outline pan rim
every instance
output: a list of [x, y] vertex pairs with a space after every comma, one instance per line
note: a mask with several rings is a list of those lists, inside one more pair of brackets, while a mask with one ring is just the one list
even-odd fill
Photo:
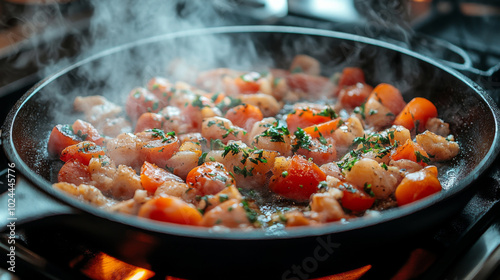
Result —
[[[478, 85], [462, 74], [434, 60], [397, 45], [371, 38], [335, 31], [309, 28], [285, 26], [258, 25], [256, 26], [230, 26], [195, 29], [160, 35], [132, 42], [106, 50], [82, 60], [51, 75], [39, 82], [25, 94], [21, 98], [11, 110], [4, 124], [3, 146], [9, 160], [15, 162], [18, 170], [36, 187], [58, 201], [94, 216], [150, 232], [197, 238], [210, 239], [244, 240], [249, 239], [290, 239], [341, 233], [357, 229], [373, 227], [400, 218], [413, 214], [442, 201], [452, 198], [472, 184], [489, 166], [497, 156], [500, 150], [498, 108], [489, 95]], [[300, 227], [292, 229], [280, 230], [275, 232], [264, 230], [216, 232], [202, 228], [161, 223], [124, 215], [118, 215], [79, 201], [52, 188], [52, 184], [36, 173], [24, 163], [14, 146], [12, 135], [12, 129], [18, 113], [23, 107], [25, 103], [47, 85], [72, 70], [103, 57], [132, 48], [165, 40], [200, 35], [219, 35], [232, 33], [285, 33], [328, 37], [362, 43], [392, 50], [425, 62], [450, 74], [472, 88], [489, 108], [494, 118], [495, 124], [495, 131], [494, 138], [487, 154], [477, 165], [471, 173], [449, 190], [414, 204], [384, 211], [379, 217], [358, 218], [345, 223], [330, 223], [317, 227]]]

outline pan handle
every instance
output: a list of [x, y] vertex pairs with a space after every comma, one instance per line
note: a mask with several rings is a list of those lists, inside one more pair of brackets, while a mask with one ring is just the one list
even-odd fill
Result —
[[[14, 168], [9, 168], [6, 174], [8, 188], [6, 192], [0, 195], [0, 232], [4, 232], [10, 230], [9, 226], [15, 225], [14, 227], [27, 224], [36, 221], [40, 221], [46, 218], [50, 217], [66, 215], [75, 215], [81, 213], [76, 209], [64, 204], [56, 200], [34, 186], [25, 178], [16, 172]], [[10, 177], [9, 174], [15, 174]]]

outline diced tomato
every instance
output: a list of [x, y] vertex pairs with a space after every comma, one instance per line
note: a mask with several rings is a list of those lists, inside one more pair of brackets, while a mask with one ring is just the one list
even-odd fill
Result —
[[348, 67], [344, 68], [341, 76], [338, 81], [337, 94], [338, 94], [340, 90], [347, 86], [352, 86], [357, 84], [358, 83], [365, 83], [365, 78], [364, 73], [362, 69], [357, 67]]
[[373, 89], [370, 85], [363, 83], [357, 83], [354, 85], [346, 86], [340, 90], [339, 96], [339, 100], [342, 105], [347, 108], [354, 108], [363, 104], [368, 98]]
[[233, 124], [246, 130], [250, 132], [255, 122], [263, 120], [263, 114], [259, 108], [249, 104], [245, 104], [243, 105], [239, 105], [234, 107], [227, 111], [225, 118], [229, 119]]
[[56, 155], [60, 155], [63, 149], [69, 146], [79, 143], [82, 139], [75, 135], [74, 134], [71, 125], [65, 125], [57, 124], [53, 129], [49, 137], [48, 146], [48, 150], [50, 154]]
[[157, 188], [167, 181], [176, 181], [181, 183], [184, 181], [177, 176], [159, 167], [154, 164], [145, 161], [141, 168], [141, 175], [140, 173], [141, 184], [144, 189], [151, 193], [155, 192]]
[[343, 190], [343, 196], [341, 200], [342, 206], [345, 208], [355, 212], [361, 212], [371, 208], [375, 200], [373, 196], [368, 195], [365, 191], [360, 189], [357, 187], [350, 184], [344, 183], [338, 187]]
[[72, 126], [74, 134], [81, 138], [84, 141], [91, 141], [97, 144], [98, 145], [103, 145], [104, 138], [100, 135], [97, 129], [91, 124], [87, 122], [77, 119], [73, 124]]
[[429, 156], [421, 146], [417, 143], [409, 139], [408, 138], [404, 145], [398, 147], [391, 155], [391, 159], [395, 161], [402, 159], [406, 159], [411, 160], [425, 167], [429, 161]]
[[145, 113], [141, 115], [137, 121], [135, 131], [136, 133], [146, 131], [144, 130], [153, 129], [162, 129], [163, 123], [165, 119], [162, 115], [155, 113]]
[[396, 189], [395, 194], [398, 205], [405, 205], [421, 199], [441, 191], [442, 187], [437, 177], [437, 168], [434, 166], [429, 166], [421, 170], [407, 175], [406, 175]]
[[292, 73], [286, 77], [288, 86], [293, 90], [299, 90], [303, 92], [316, 95], [329, 96], [333, 95], [335, 88], [334, 84], [328, 78], [321, 76], [310, 75], [303, 73]]
[[375, 98], [375, 100], [379, 102], [390, 110], [394, 115], [398, 115], [402, 110], [405, 107], [406, 103], [403, 98], [401, 93], [398, 89], [393, 86], [388, 84], [382, 83], [375, 87], [369, 97], [369, 98]]
[[135, 121], [143, 114], [147, 112], [152, 112], [156, 113], [161, 109], [159, 101], [157, 97], [146, 89], [142, 88], [134, 88], [130, 93], [126, 101], [126, 111], [129, 117], [134, 121]]
[[66, 162], [73, 159], [79, 161], [87, 166], [92, 158], [97, 158], [100, 156], [104, 156], [105, 154], [101, 147], [97, 145], [93, 142], [88, 141], [84, 141], [79, 143], [66, 147], [61, 153], [60, 159]]
[[136, 135], [141, 135], [141, 138], [147, 137], [148, 134], [151, 135], [150, 141], [145, 141], [145, 144], [141, 147], [140, 154], [142, 159], [149, 162], [154, 163], [160, 166], [165, 166], [167, 160], [171, 158], [174, 153], [178, 151], [180, 146], [180, 142], [174, 133], [170, 132], [166, 133], [159, 129], [151, 129]]
[[152, 199], [145, 203], [139, 210], [138, 216], [158, 221], [188, 225], [199, 225], [202, 220], [202, 214], [194, 207], [180, 199], [175, 197], [164, 197], [160, 196]]
[[326, 122], [331, 121], [333, 116], [330, 113], [331, 107], [330, 109], [326, 109], [322, 111], [318, 109], [314, 108], [299, 108], [293, 112], [288, 115], [286, 120], [289, 131], [293, 134], [297, 129], [297, 127], [303, 128], [319, 124]]
[[208, 195], [213, 195], [219, 192], [228, 186], [234, 185], [234, 180], [233, 178], [226, 169], [222, 163], [216, 162], [206, 162], [201, 165], [191, 170], [187, 176], [186, 183], [191, 187], [195, 189], [197, 194], [201, 196]]
[[421, 132], [425, 130], [425, 125], [429, 119], [437, 117], [437, 110], [434, 104], [430, 101], [424, 98], [417, 97], [411, 100], [403, 109], [396, 118], [394, 122], [395, 125], [401, 125], [410, 130], [412, 130], [417, 125], [416, 133]]
[[82, 163], [75, 159], [71, 159], [64, 164], [59, 171], [58, 176], [58, 182], [64, 182], [71, 183], [77, 185], [83, 184], [87, 184], [92, 181], [88, 166]]
[[314, 193], [318, 191], [318, 184], [322, 181], [326, 180], [326, 175], [316, 164], [299, 155], [295, 155], [290, 159], [282, 158], [276, 158], [272, 176], [270, 180], [269, 188], [274, 192], [284, 197], [300, 201], [306, 201]]

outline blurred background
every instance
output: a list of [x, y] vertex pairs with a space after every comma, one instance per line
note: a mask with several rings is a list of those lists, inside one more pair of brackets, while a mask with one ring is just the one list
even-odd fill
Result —
[[[76, 61], [107, 48], [142, 38], [164, 33], [211, 26], [268, 24], [300, 26], [341, 31], [377, 38], [399, 44], [440, 60], [468, 75], [488, 88], [497, 88], [500, 57], [500, 1], [472, 0], [463, 1], [437, 0], [266, 0], [219, 0], [211, 1], [193, 0], [163, 1], [157, 0], [137, 1], [47, 0], [0, 0], [0, 100], [5, 109], [9, 108], [18, 97], [40, 79]], [[0, 121], [4, 120], [7, 110], [1, 110]]]

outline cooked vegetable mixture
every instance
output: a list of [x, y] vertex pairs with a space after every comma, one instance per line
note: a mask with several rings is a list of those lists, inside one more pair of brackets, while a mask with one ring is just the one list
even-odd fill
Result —
[[65, 162], [58, 174], [58, 182], [53, 184], [55, 188], [102, 208], [162, 222], [225, 229], [277, 228], [314, 225], [360, 217], [377, 211], [409, 204], [441, 191], [437, 168], [434, 163], [453, 159], [459, 152], [459, 146], [450, 133], [449, 125], [439, 118], [435, 105], [427, 99], [417, 97], [406, 103], [399, 90], [390, 84], [367, 85], [362, 68], [349, 67], [329, 78], [320, 75], [320, 63], [314, 58], [304, 55], [297, 55], [288, 69], [272, 69], [266, 72], [245, 72], [222, 68], [199, 73], [195, 85], [157, 77], [150, 80], [146, 87], [134, 88], [126, 98], [125, 109], [99, 95], [75, 98], [74, 109], [85, 114], [84, 120], [78, 119], [73, 124], [59, 124], [54, 127], [48, 141], [48, 152]]

